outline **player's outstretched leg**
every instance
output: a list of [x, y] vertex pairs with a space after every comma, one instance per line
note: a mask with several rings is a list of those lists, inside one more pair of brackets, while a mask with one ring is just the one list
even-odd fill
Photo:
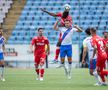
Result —
[[60, 61], [60, 64], [55, 67], [58, 68], [64, 67], [64, 63], [63, 65]]
[[64, 63], [63, 66], [63, 67], [65, 71], [65, 75], [68, 76], [68, 69], [65, 65]]
[[100, 76], [98, 74], [96, 70], [93, 72], [93, 74], [97, 82], [97, 83], [93, 85], [95, 86], [101, 86], [102, 85], [102, 81]]
[[71, 70], [72, 62], [68, 62], [68, 79], [71, 79]]
[[58, 63], [58, 57], [60, 52], [60, 48], [58, 47], [57, 46], [55, 53], [55, 57], [53, 61], [49, 63], [53, 64]]
[[36, 80], [39, 80], [39, 68], [35, 68], [37, 69], [35, 70], [37, 75]]
[[36, 76], [36, 80], [39, 80], [39, 64], [36, 60], [34, 65], [35, 67]]
[[4, 65], [2, 65], [4, 64], [0, 65], [1, 75], [1, 80], [4, 81], [5, 81], [4, 74]]
[[41, 81], [45, 80], [43, 79], [44, 75], [44, 65], [40, 65], [39, 74], [39, 80]]
[[106, 86], [107, 85], [108, 85], [108, 83], [107, 83], [105, 78], [106, 76], [107, 74], [108, 76], [108, 70], [104, 70], [100, 72], [100, 74], [102, 81], [102, 85]]

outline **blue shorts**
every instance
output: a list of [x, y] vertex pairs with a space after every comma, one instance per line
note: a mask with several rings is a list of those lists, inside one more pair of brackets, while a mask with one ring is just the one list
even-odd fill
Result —
[[96, 69], [96, 59], [92, 59], [94, 60], [90, 61], [89, 65], [89, 69]]
[[72, 45], [61, 45], [60, 48], [60, 57], [63, 58], [67, 55], [67, 57], [72, 57]]
[[4, 60], [4, 54], [2, 53], [0, 53], [0, 61], [3, 60]]

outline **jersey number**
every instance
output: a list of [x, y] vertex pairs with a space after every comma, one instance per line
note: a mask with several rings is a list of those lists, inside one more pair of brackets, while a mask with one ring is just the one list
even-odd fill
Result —
[[102, 41], [97, 42], [99, 43], [100, 47], [100, 48], [102, 51], [103, 53], [104, 51], [104, 45]]

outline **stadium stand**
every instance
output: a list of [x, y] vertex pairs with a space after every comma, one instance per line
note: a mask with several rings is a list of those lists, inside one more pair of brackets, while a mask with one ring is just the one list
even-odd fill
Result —
[[7, 13], [8, 13], [8, 11], [11, 7], [12, 2], [13, 4], [12, 0], [0, 0], [0, 24], [3, 23], [3, 19], [5, 18]]
[[[36, 30], [38, 26], [43, 26], [45, 29], [44, 34], [45, 32], [45, 36], [47, 36], [50, 41], [50, 43], [54, 44], [57, 42], [58, 38], [57, 35], [58, 37], [59, 32], [54, 31], [53, 28], [52, 29], [54, 22], [58, 19], [53, 17], [52, 17], [47, 14], [42, 12], [40, 9], [41, 8], [45, 8], [50, 11], [53, 12], [58, 12], [63, 11], [63, 5], [67, 3], [71, 5], [71, 9], [70, 13], [72, 16], [74, 24], [76, 24], [85, 29], [90, 26], [95, 27], [98, 29], [98, 34], [101, 35], [103, 31], [108, 30], [108, 11], [107, 13], [108, 7], [108, 1], [106, 0], [67, 0], [53, 0], [53, 3], [52, 0], [26, 0], [26, 5], [25, 5], [20, 17], [16, 24], [15, 28], [13, 30], [12, 34], [9, 39], [8, 42], [8, 44], [29, 44], [33, 36], [34, 37], [36, 34]], [[76, 33], [74, 34], [73, 41], [74, 44], [81, 44], [83, 39], [85, 38], [85, 34], [84, 32], [79, 34]]]
[[[24, 6], [25, 6], [26, 0], [12, 0], [11, 8], [9, 9], [7, 15], [6, 13], [6, 18], [3, 19], [3, 22], [1, 26], [0, 27], [4, 28], [3, 29], [4, 35], [7, 41], [8, 39], [12, 33], [13, 30], [19, 18], [19, 16], [20, 16]], [[9, 1], [11, 0], [6, 0]], [[2, 0], [2, 1], [3, 1], [4, 0]], [[20, 2], [19, 3], [19, 1], [20, 1]], [[6, 34], [5, 35], [5, 33], [6, 33]]]

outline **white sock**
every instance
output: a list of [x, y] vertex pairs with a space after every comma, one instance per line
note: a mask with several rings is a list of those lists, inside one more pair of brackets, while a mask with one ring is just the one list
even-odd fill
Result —
[[102, 81], [99, 75], [98, 75], [97, 71], [94, 71], [93, 74], [97, 82], [102, 82]]
[[66, 64], [62, 64], [63, 67], [65, 71], [65, 74], [67, 74], [67, 69], [65, 65]]
[[71, 70], [72, 64], [68, 64], [68, 68], [69, 74], [71, 74]]
[[66, 69], [66, 68], [65, 64], [62, 64], [62, 65], [64, 69], [65, 71]]
[[0, 72], [1, 78], [4, 78], [4, 67], [0, 67]]
[[4, 67], [2, 67], [1, 72], [2, 70], [2, 74], [1, 75], [3, 79], [4, 77]]

